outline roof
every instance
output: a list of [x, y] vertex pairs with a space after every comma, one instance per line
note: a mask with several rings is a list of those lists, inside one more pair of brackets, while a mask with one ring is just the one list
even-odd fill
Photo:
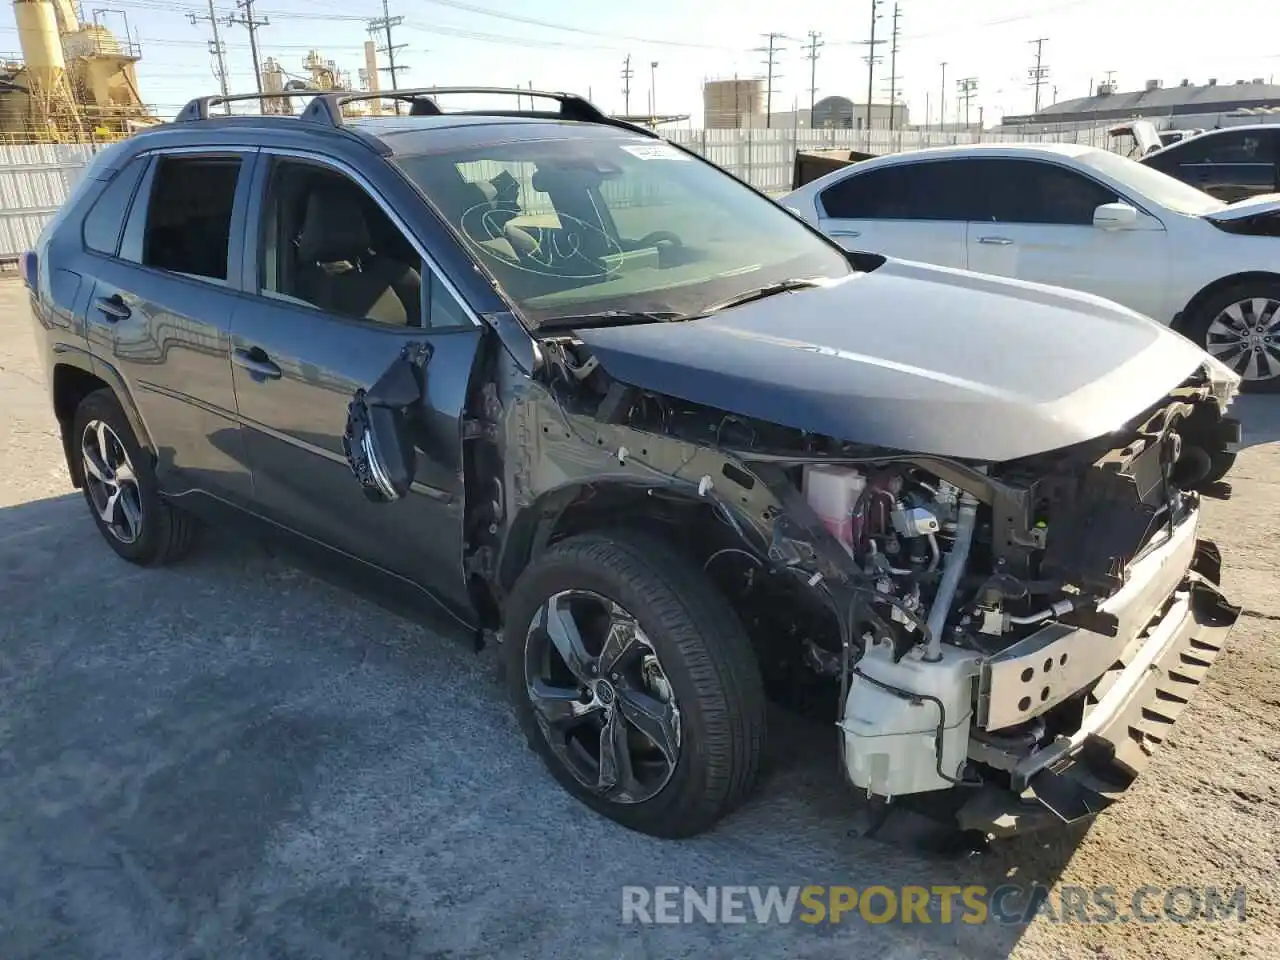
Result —
[[1058, 102], [1030, 115], [1004, 118], [1004, 123], [1031, 122], [1061, 122], [1078, 118], [1115, 119], [1132, 116], [1153, 115], [1162, 116], [1184, 114], [1230, 112], [1234, 110], [1264, 106], [1280, 106], [1280, 85], [1250, 82], [1196, 86], [1177, 86], [1091, 96]]
[[1099, 152], [1098, 148], [1072, 143], [1029, 143], [985, 143], [934, 147], [907, 151], [881, 156], [862, 163], [867, 164], [889, 163], [900, 160], [907, 161], [936, 158], [951, 158], [989, 154], [1017, 156], [1050, 156], [1074, 158], [1090, 153]]

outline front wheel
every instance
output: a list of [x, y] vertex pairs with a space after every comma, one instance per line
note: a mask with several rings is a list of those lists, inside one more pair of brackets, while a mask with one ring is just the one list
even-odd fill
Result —
[[1268, 393], [1280, 391], [1280, 281], [1248, 281], [1219, 292], [1205, 301], [1187, 321], [1185, 331], [1190, 338], [1242, 377], [1242, 391]]
[[659, 837], [686, 837], [707, 830], [741, 803], [755, 782], [765, 738], [765, 699], [752, 647], [736, 614], [701, 571], [661, 542], [639, 535], [620, 533], [611, 536], [583, 535], [563, 541], [535, 560], [520, 578], [510, 598], [505, 619], [506, 677], [524, 733], [558, 781], [580, 801], [631, 829]]

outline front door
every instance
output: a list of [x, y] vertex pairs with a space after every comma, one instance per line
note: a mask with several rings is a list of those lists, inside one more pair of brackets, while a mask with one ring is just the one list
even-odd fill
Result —
[[1166, 301], [1166, 283], [1169, 267], [1167, 236], [1160, 221], [1140, 211], [1138, 222], [1124, 229], [1104, 229], [1093, 225], [1094, 212], [1101, 204], [1127, 201], [1102, 184], [1064, 166], [1041, 160], [993, 158], [974, 161], [976, 172], [975, 195], [981, 198], [982, 216], [969, 224], [969, 265], [972, 270], [1097, 294], [1167, 323], [1174, 311]]
[[[251, 480], [238, 422], [230, 361], [230, 324], [241, 301], [236, 289], [254, 150], [218, 152], [163, 154], [136, 161], [117, 176], [140, 175], [136, 189], [126, 180], [113, 181], [99, 200], [103, 216], [128, 214], [122, 229], [98, 222], [98, 203], [87, 218], [85, 241], [95, 286], [87, 306], [86, 329], [95, 354], [114, 364], [133, 397], [144, 425], [157, 443], [157, 475], [170, 495], [206, 493], [244, 506], [251, 496]], [[134, 201], [117, 207], [112, 198], [127, 188]]]
[[[376, 194], [333, 166], [299, 158], [271, 155], [265, 150], [255, 190], [258, 230], [250, 230], [247, 255], [256, 266], [257, 297], [235, 317], [232, 366], [259, 511], [275, 522], [337, 550], [425, 586], [456, 611], [466, 611], [468, 601], [462, 571], [463, 483], [460, 422], [482, 331]], [[348, 467], [342, 441], [353, 392], [371, 387], [409, 344], [428, 341], [434, 351], [426, 369], [425, 427], [412, 492], [399, 502], [374, 504], [367, 500]]]

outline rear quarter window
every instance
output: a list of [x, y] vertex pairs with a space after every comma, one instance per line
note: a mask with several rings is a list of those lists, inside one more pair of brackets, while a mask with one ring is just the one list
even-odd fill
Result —
[[137, 187], [146, 167], [146, 158], [138, 157], [131, 161], [110, 180], [89, 208], [83, 222], [83, 239], [86, 249], [110, 256], [116, 256], [124, 224]]

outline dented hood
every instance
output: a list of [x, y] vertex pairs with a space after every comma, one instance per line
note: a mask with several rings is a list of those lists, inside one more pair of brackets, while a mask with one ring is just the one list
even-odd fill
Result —
[[610, 376], [638, 387], [809, 432], [899, 450], [992, 461], [1012, 459], [1074, 444], [1112, 431], [1160, 399], [1209, 359], [1187, 339], [1128, 309], [1088, 294], [891, 259], [878, 269], [815, 288], [780, 294], [692, 321], [580, 330], [578, 334]]

